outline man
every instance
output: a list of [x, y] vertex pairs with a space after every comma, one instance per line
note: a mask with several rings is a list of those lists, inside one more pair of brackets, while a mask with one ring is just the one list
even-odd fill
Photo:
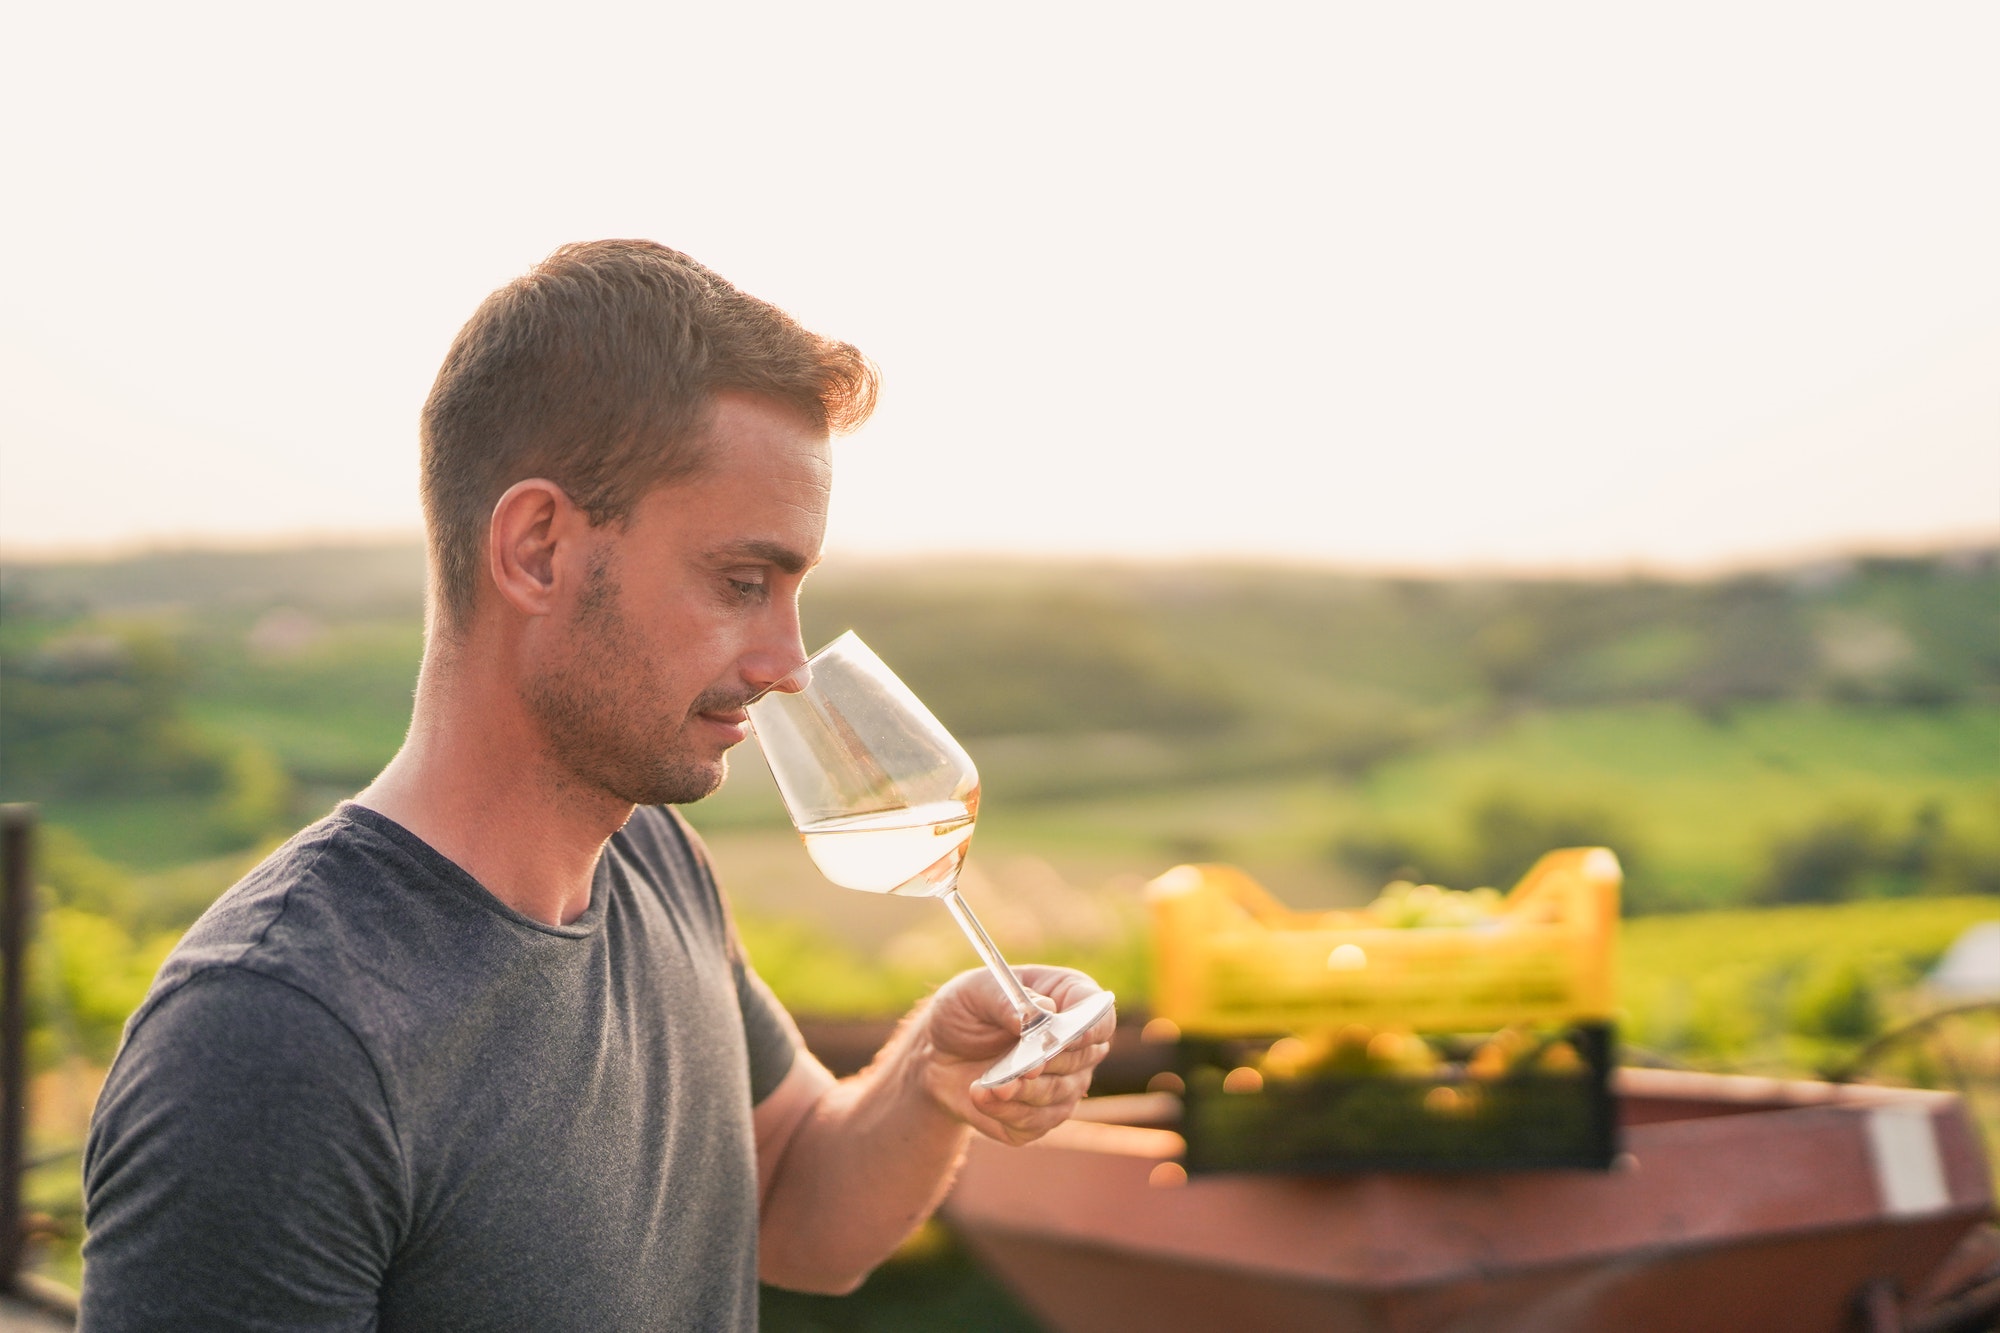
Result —
[[[854, 348], [815, 335], [676, 252], [641, 241], [569, 246], [486, 301], [454, 343], [424, 410], [422, 470], [432, 578], [425, 653], [407, 742], [374, 784], [281, 849], [212, 907], [175, 950], [131, 1023], [97, 1109], [86, 1160], [85, 1329], [574, 1330], [755, 1327], [757, 1279], [817, 1291], [848, 1291], [938, 1204], [971, 1129], [1022, 1144], [1066, 1118], [1107, 1048], [1111, 1019], [1031, 1076], [989, 1091], [972, 1080], [1013, 1043], [1018, 1022], [984, 973], [961, 974], [909, 1017], [868, 1072], [836, 1083], [741, 956], [700, 846], [671, 807], [714, 791], [746, 729], [744, 705], [803, 661], [795, 598], [822, 545], [830, 476], [828, 434], [865, 420], [876, 392], [873, 370]], [[1066, 1009], [1097, 990], [1078, 973], [1028, 967], [1023, 978]]]

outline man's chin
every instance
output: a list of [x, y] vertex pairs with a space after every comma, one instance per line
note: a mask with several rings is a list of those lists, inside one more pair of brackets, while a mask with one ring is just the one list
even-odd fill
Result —
[[699, 801], [715, 793], [724, 783], [728, 775], [728, 759], [726, 753], [717, 758], [711, 770], [711, 774], [704, 788], [698, 793], [677, 804], [685, 804]]
[[649, 784], [641, 799], [633, 800], [635, 805], [683, 805], [696, 803], [712, 794], [722, 786], [728, 774], [727, 758], [723, 755], [707, 766], [691, 766], [658, 776]]

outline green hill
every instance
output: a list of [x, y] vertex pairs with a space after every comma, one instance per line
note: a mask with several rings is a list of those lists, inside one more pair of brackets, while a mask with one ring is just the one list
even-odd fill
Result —
[[[1625, 851], [1640, 908], [1987, 887], [1986, 850], [2000, 835], [2000, 552], [1969, 550], [1925, 558], [1867, 558], [1701, 581], [1371, 578], [1309, 568], [944, 562], [832, 564], [809, 583], [803, 608], [811, 643], [856, 627], [967, 742], [987, 779], [981, 845], [1146, 871], [1188, 856], [1223, 856], [1263, 867], [1279, 885], [1320, 900], [1360, 895], [1400, 868], [1450, 880], [1506, 878], [1525, 851], [1552, 838], [1602, 838]], [[0, 571], [0, 797], [41, 800], [112, 859], [154, 870], [243, 846], [314, 813], [367, 781], [402, 738], [420, 645], [422, 553], [412, 545], [254, 552], [179, 552], [96, 563], [14, 564]], [[746, 756], [741, 777], [692, 813], [716, 834], [783, 833], [782, 817]]]

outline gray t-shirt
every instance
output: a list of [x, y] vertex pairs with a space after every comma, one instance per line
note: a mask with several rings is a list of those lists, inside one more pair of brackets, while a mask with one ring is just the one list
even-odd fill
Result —
[[571, 925], [553, 928], [510, 910], [455, 864], [382, 815], [350, 803], [292, 840], [219, 900], [175, 949], [131, 1022], [96, 1109], [85, 1161], [87, 1242], [81, 1325], [89, 1333], [135, 1330], [606, 1330], [755, 1328], [757, 1207], [751, 1108], [789, 1071], [795, 1051], [783, 1012], [742, 958], [702, 850], [676, 812], [642, 808], [610, 842], [596, 870], [589, 909]]

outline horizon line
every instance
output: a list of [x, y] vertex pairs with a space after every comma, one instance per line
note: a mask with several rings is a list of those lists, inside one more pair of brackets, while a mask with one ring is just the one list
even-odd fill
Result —
[[[970, 547], [902, 550], [832, 549], [827, 558], [836, 565], [881, 566], [925, 562], [1066, 566], [1092, 565], [1135, 568], [1244, 567], [1351, 573], [1382, 578], [1654, 578], [1666, 580], [1715, 577], [1854, 562], [1877, 558], [1940, 558], [2000, 555], [2000, 527], [1932, 535], [1924, 538], [1838, 540], [1693, 560], [1614, 556], [1591, 560], [1516, 560], [1493, 558], [1430, 562], [1277, 552], [1196, 551], [1183, 554], [1078, 550], [1026, 551]], [[246, 555], [322, 550], [423, 547], [421, 530], [380, 530], [312, 531], [289, 535], [191, 535], [60, 546], [0, 544], [0, 566], [31, 567], [103, 565], [185, 555]]]

